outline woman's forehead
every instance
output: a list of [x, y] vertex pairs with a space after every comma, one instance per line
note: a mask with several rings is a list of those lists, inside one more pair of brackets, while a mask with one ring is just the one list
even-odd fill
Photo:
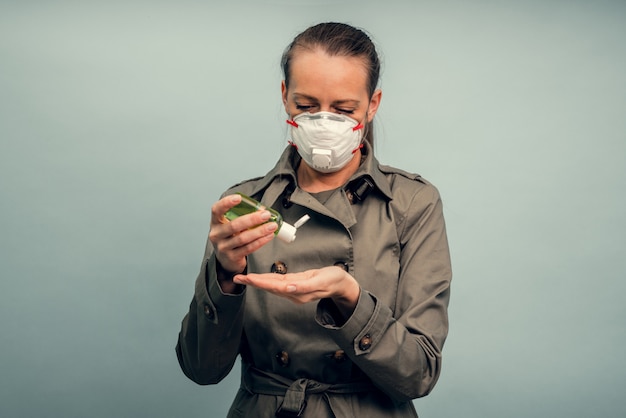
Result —
[[363, 58], [337, 55], [330, 55], [319, 49], [313, 50], [300, 49], [294, 54], [291, 65], [289, 89], [300, 94], [318, 97], [320, 92], [331, 90], [338, 93], [343, 92], [348, 95], [345, 99], [353, 98], [363, 93], [367, 94], [367, 81], [368, 73]]

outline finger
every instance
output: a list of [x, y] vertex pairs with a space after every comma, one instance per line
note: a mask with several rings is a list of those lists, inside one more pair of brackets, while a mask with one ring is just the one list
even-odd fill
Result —
[[[227, 244], [224, 247], [226, 250], [229, 246], [236, 247], [242, 246], [271, 232], [275, 232], [278, 226], [274, 223], [267, 223], [271, 216], [270, 212], [266, 210], [256, 211], [250, 214], [240, 216], [230, 221], [225, 220], [224, 214], [232, 207], [234, 202], [240, 200], [240, 195], [230, 195], [234, 198], [229, 202], [227, 197], [217, 202], [212, 209], [212, 220], [209, 239], [215, 244], [228, 238], [245, 232], [252, 229], [255, 233], [243, 235], [240, 239], [233, 243]], [[256, 229], [259, 225], [268, 224], [264, 229]]]
[[286, 283], [284, 288], [284, 292], [291, 295], [302, 303], [327, 297], [331, 297], [341, 285], [342, 276], [344, 272], [343, 269], [325, 268], [309, 270], [299, 273], [295, 273], [291, 276], [286, 278]]
[[238, 275], [234, 277], [234, 282], [239, 284], [252, 286], [257, 288], [285, 298], [297, 304], [302, 304], [318, 300], [324, 296], [326, 292], [314, 290], [306, 290], [312, 288], [306, 280], [307, 272], [303, 272], [284, 275], [275, 273], [257, 274]]
[[[265, 224], [269, 221], [271, 217], [271, 213], [266, 210], [261, 210], [245, 215], [240, 216], [225, 224], [227, 225], [227, 229], [231, 230], [233, 234], [242, 233], [246, 231], [255, 229], [257, 227]], [[275, 231], [277, 226], [276, 223], [273, 223], [273, 231]], [[256, 235], [259, 235], [258, 230]]]
[[230, 195], [226, 196], [219, 200], [212, 206], [211, 213], [212, 213], [211, 222], [213, 224], [219, 223], [223, 223], [226, 212], [241, 202], [242, 196], [234, 193]]
[[251, 230], [247, 230], [239, 234], [229, 237], [217, 242], [216, 246], [217, 252], [231, 252], [235, 257], [242, 256], [246, 256], [256, 251], [275, 238], [274, 232], [278, 226], [266, 223]]
[[266, 290], [278, 290], [280, 285], [284, 286], [284, 282], [286, 275], [275, 273], [267, 273], [259, 274], [251, 273], [246, 275], [236, 275], [233, 279], [236, 283], [241, 284], [250, 285]]

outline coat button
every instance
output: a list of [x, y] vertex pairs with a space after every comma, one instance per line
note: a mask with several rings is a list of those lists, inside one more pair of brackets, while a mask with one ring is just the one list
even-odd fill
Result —
[[271, 272], [273, 273], [282, 274], [286, 274], [287, 272], [287, 267], [285, 263], [281, 261], [276, 261], [271, 267]]
[[350, 203], [350, 204], [354, 204], [354, 194], [351, 190], [347, 190], [346, 193], [346, 195]]
[[207, 315], [209, 319], [213, 319], [214, 317], [214, 312], [209, 305], [204, 305], [204, 313]]
[[347, 262], [343, 261], [338, 261], [334, 263], [334, 266], [337, 266], [343, 269], [347, 272], [349, 272], [349, 266]]
[[359, 343], [359, 348], [363, 351], [367, 351], [370, 347], [371, 349], [372, 341], [370, 334], [366, 334], [366, 335], [362, 337]]
[[296, 187], [290, 184], [285, 190], [283, 196], [282, 200], [282, 204], [283, 208], [287, 209], [291, 207], [293, 204], [292, 200], [291, 202], [291, 197]]
[[289, 364], [289, 354], [285, 351], [281, 351], [276, 354], [276, 358], [281, 366], [284, 367], [288, 366]]
[[346, 357], [344, 350], [336, 350], [332, 355], [332, 359], [337, 363], [341, 363], [341, 362], [345, 361]]

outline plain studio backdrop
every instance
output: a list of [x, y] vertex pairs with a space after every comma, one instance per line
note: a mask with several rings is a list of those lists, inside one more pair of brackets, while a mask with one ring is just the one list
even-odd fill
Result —
[[224, 417], [238, 386], [239, 364], [220, 385], [203, 387], [190, 382], [179, 369], [174, 350], [181, 319], [188, 309], [208, 232], [211, 204], [233, 183], [268, 172], [286, 144], [285, 114], [280, 101], [280, 54], [297, 33], [318, 21], [343, 21], [368, 30], [383, 57], [383, 102], [376, 121], [376, 152], [381, 162], [422, 174], [439, 188], [444, 201], [454, 272], [450, 316], [450, 334], [444, 350], [444, 371], [432, 395], [414, 402], [421, 417], [617, 417], [626, 415], [625, 324], [626, 168], [626, 1], [284, 1], [4, 1], [0, 1], [0, 417]]

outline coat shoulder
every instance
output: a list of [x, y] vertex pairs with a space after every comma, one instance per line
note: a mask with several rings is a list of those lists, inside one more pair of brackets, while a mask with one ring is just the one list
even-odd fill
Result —
[[439, 199], [439, 193], [436, 187], [426, 179], [419, 174], [411, 172], [398, 168], [386, 165], [380, 165], [379, 169], [386, 177], [390, 187], [392, 194], [394, 200], [399, 201], [407, 200], [407, 205], [415, 196], [419, 194], [423, 196], [430, 196], [430, 199]]
[[264, 176], [256, 177], [244, 180], [232, 185], [224, 192], [223, 196], [237, 192], [239, 192], [248, 195], [252, 195], [255, 190], [257, 190], [257, 187], [264, 178]]
[[380, 171], [386, 175], [397, 175], [412, 180], [420, 181], [423, 180], [420, 174], [409, 172], [396, 167], [380, 164], [379, 167]]
[[388, 181], [391, 192], [392, 198], [389, 204], [396, 226], [400, 240], [404, 240], [408, 231], [417, 229], [422, 223], [421, 219], [425, 216], [432, 212], [434, 208], [441, 207], [441, 198], [438, 190], [435, 186], [418, 174], [413, 173], [393, 167], [383, 166], [379, 168], [385, 175]]

